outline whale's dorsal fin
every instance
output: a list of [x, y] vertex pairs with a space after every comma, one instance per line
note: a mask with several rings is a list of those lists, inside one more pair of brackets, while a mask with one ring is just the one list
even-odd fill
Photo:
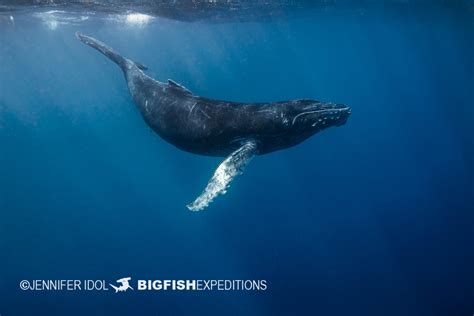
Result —
[[141, 70], [143, 71], [148, 70], [148, 67], [145, 65], [139, 62], [135, 61], [133, 61], [136, 66]]
[[243, 173], [244, 168], [257, 153], [257, 145], [255, 141], [251, 140], [247, 140], [246, 142], [242, 143], [241, 147], [236, 150], [227, 157], [218, 167], [209, 181], [206, 187], [199, 197], [193, 202], [187, 205], [188, 209], [192, 211], [199, 211], [205, 208], [220, 194], [225, 194], [230, 184], [235, 177]]
[[192, 94], [192, 92], [183, 86], [170, 79], [168, 79], [168, 85], [186, 94]]

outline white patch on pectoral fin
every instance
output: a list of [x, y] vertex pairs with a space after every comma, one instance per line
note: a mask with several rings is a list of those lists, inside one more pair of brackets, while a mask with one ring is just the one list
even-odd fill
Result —
[[253, 141], [246, 141], [243, 145], [224, 160], [218, 167], [209, 181], [206, 187], [199, 197], [193, 202], [187, 205], [188, 209], [192, 211], [199, 211], [205, 208], [220, 194], [225, 194], [232, 180], [238, 175], [242, 174], [245, 167], [256, 154], [257, 152], [257, 144]]

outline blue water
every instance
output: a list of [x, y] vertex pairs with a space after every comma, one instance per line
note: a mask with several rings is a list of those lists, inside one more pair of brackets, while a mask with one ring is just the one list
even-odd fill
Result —
[[[190, 23], [158, 18], [138, 26], [99, 16], [87, 19], [57, 20], [33, 13], [18, 14], [13, 22], [0, 25], [0, 315], [11, 315], [366, 315], [472, 315], [474, 311], [474, 11], [470, 6], [405, 4], [400, 6], [334, 7], [263, 21], [214, 23], [204, 20]], [[134, 106], [119, 67], [73, 37], [76, 30], [101, 39], [126, 56], [148, 65], [150, 75], [163, 81], [170, 77], [201, 96], [238, 101], [271, 101], [305, 98], [348, 104], [353, 112], [345, 126], [328, 129], [294, 148], [255, 158], [226, 194], [201, 213], [191, 213], [185, 208], [202, 190], [221, 159], [198, 156], [183, 152], [163, 141], [147, 127]], [[129, 291], [125, 293], [22, 291], [18, 283], [25, 279], [103, 279], [111, 282], [126, 275], [136, 279], [266, 279], [267, 291], [239, 292], [151, 292]]]

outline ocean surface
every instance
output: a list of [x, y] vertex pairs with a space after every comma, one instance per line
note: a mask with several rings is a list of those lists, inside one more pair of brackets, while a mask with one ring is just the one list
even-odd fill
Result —
[[[423, 315], [473, 316], [474, 309], [474, 5], [472, 1], [416, 2], [402, 1], [302, 7], [297, 9], [278, 8], [278, 15], [247, 10], [244, 19], [150, 15], [128, 11], [110, 13], [78, 7], [31, 7], [0, 10], [0, 315]], [[147, 127], [131, 99], [121, 70], [113, 63], [75, 38], [76, 31], [99, 38], [127, 57], [149, 66], [148, 74], [161, 81], [171, 78], [201, 96], [243, 102], [272, 101], [305, 98], [347, 104], [353, 110], [347, 124], [323, 131], [296, 147], [255, 158], [227, 192], [202, 212], [189, 212], [185, 206], [201, 193], [221, 159], [188, 154], [165, 142]], [[267, 280], [266, 291], [130, 291], [115, 294], [109, 285], [109, 291], [21, 291], [21, 280], [94, 279], [113, 283], [122, 276], [137, 279], [246, 279]]]

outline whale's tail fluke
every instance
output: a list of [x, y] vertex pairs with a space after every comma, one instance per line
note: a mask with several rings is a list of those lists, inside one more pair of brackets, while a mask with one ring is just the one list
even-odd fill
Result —
[[139, 63], [134, 62], [122, 56], [116, 52], [110, 47], [103, 43], [89, 36], [84, 35], [79, 32], [76, 32], [76, 37], [85, 44], [89, 45], [103, 54], [120, 66], [125, 74], [129, 70], [135, 66], [142, 70], [146, 70], [147, 67]]

